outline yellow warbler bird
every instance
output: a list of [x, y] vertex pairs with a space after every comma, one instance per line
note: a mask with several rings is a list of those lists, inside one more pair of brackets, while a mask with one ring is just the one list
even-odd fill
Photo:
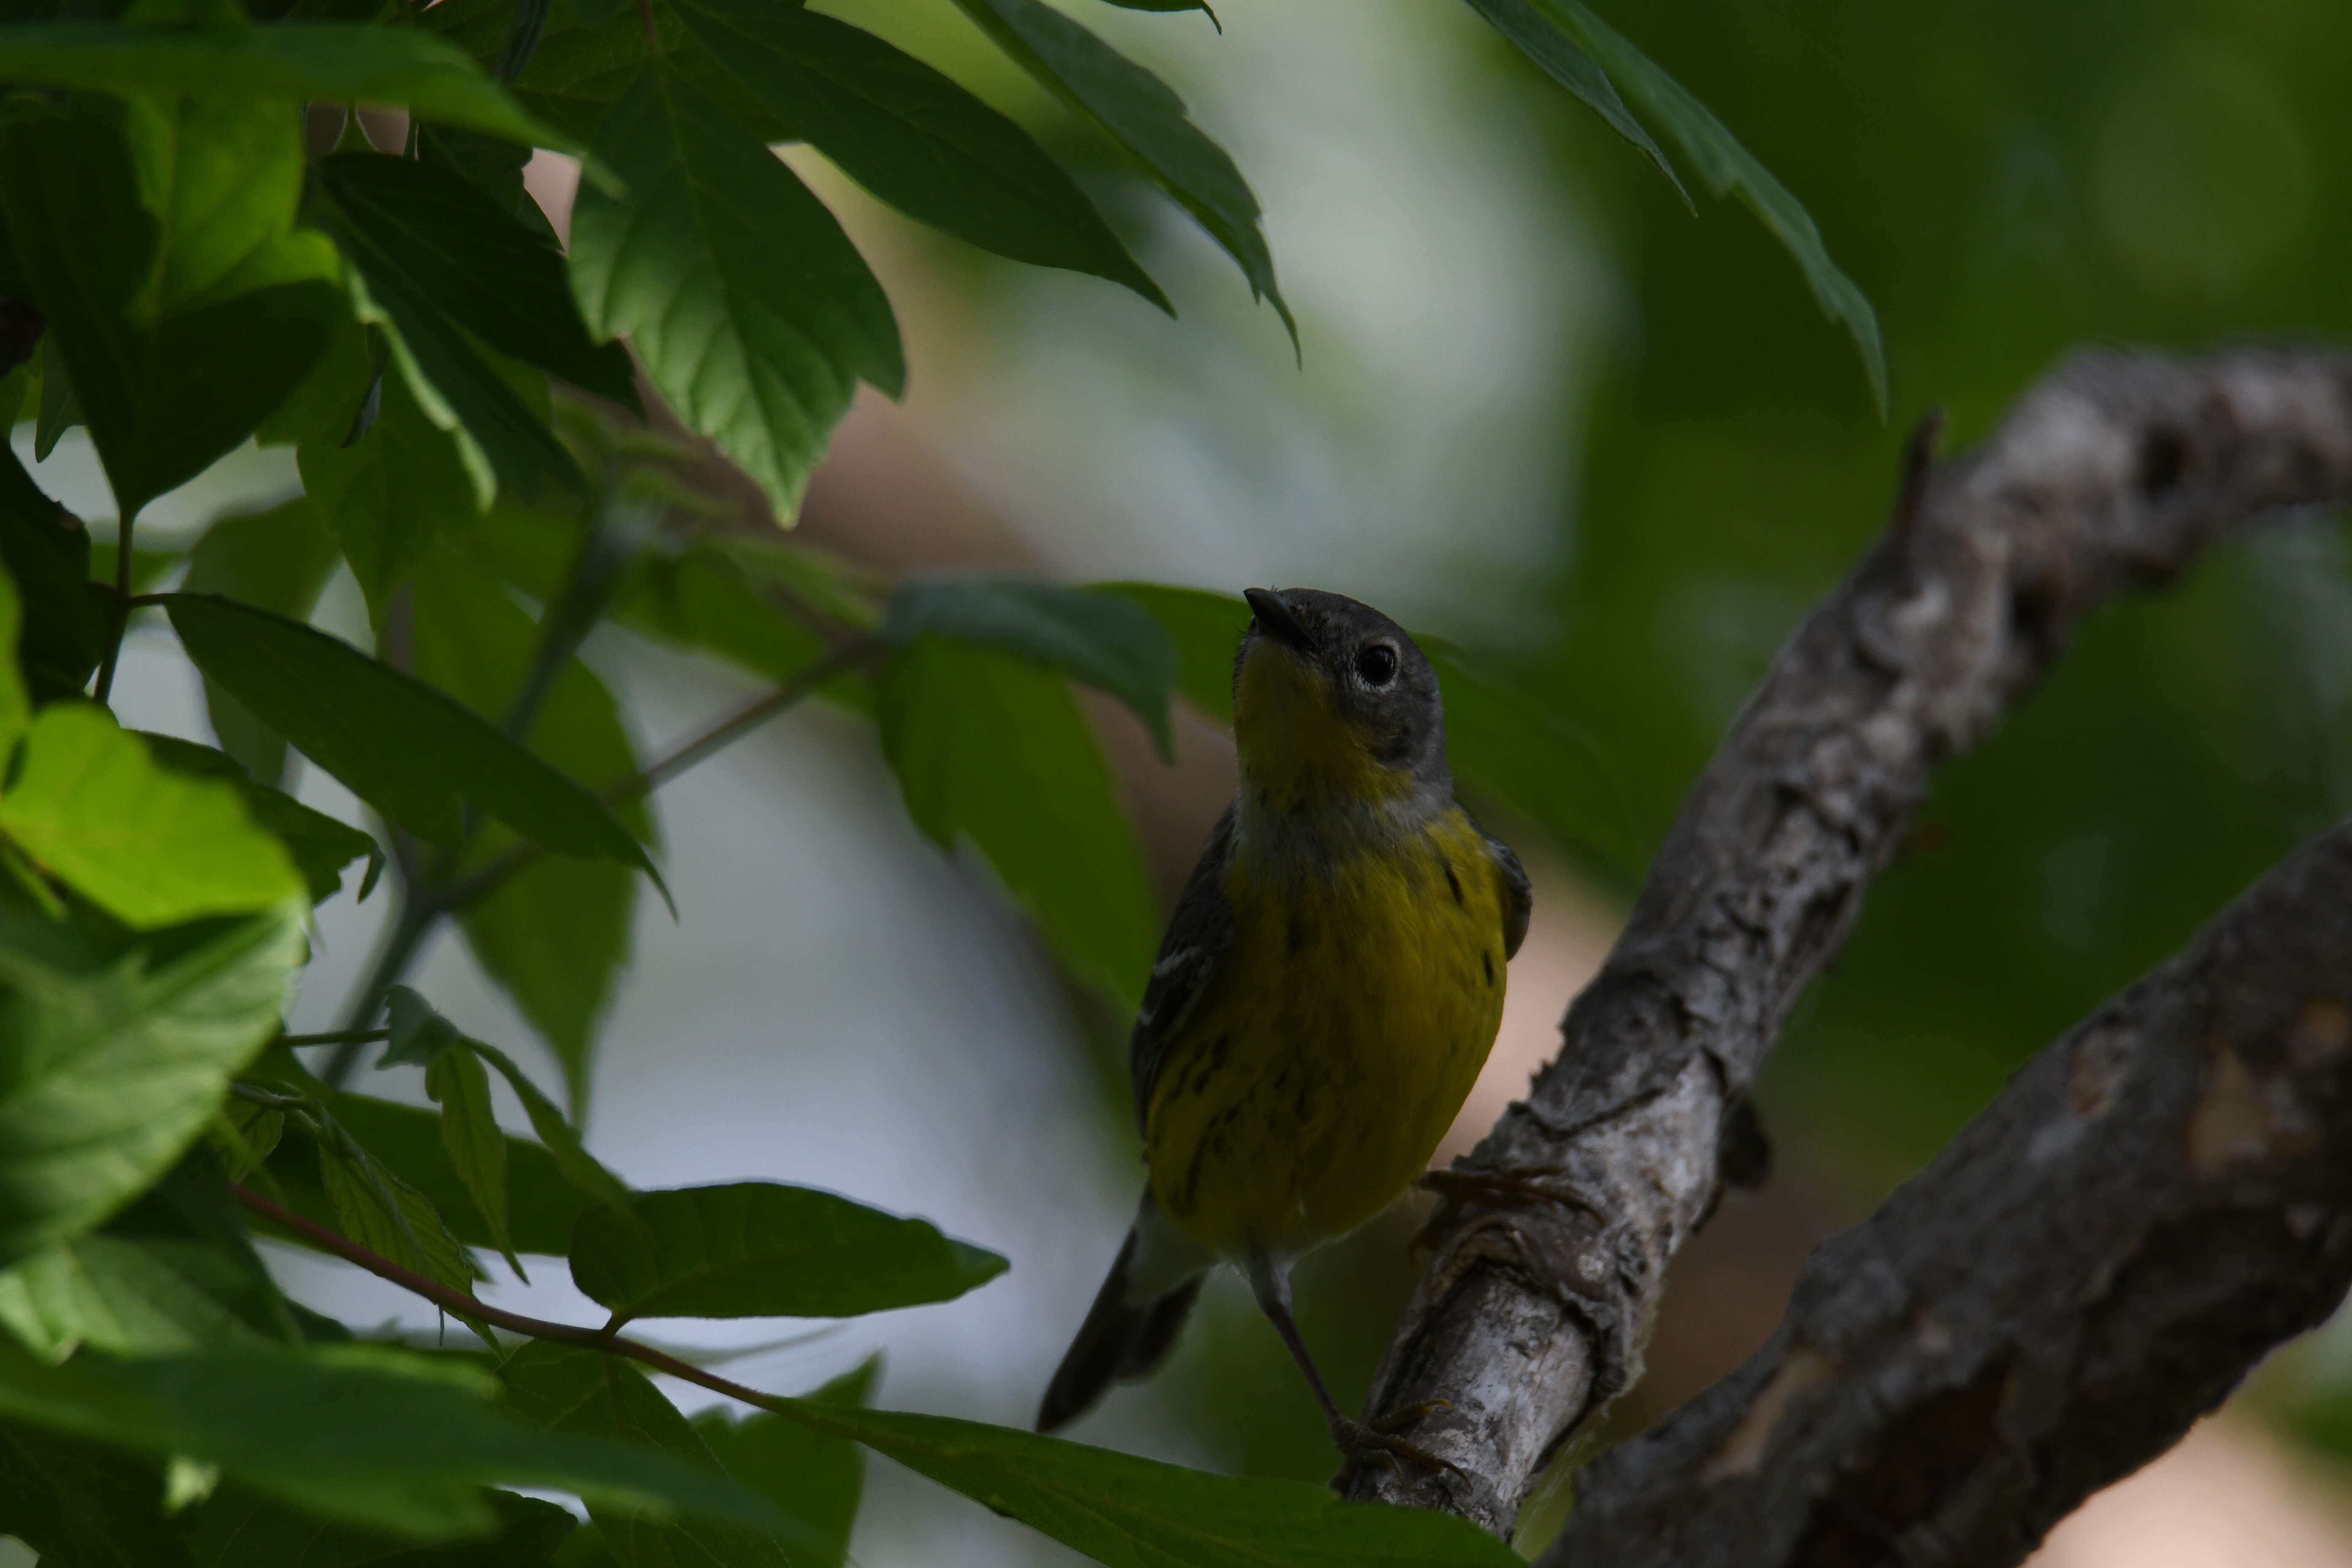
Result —
[[1436, 674], [1409, 635], [1378, 610], [1333, 593], [1254, 589], [1233, 682], [1240, 786], [1181, 896], [1132, 1031], [1130, 1068], [1150, 1174], [1136, 1222], [1044, 1398], [1037, 1426], [1049, 1431], [1084, 1413], [1112, 1383], [1147, 1376], [1167, 1354], [1210, 1266], [1235, 1262], [1308, 1382], [1350, 1467], [1375, 1452], [1428, 1459], [1420, 1449], [1353, 1423], [1335, 1405], [1292, 1321], [1289, 1268], [1300, 1255], [1367, 1222], [1415, 1184], [1475, 1081], [1499, 1027], [1508, 960], [1527, 931], [1531, 894], [1517, 856], [1474, 824], [1453, 796]]

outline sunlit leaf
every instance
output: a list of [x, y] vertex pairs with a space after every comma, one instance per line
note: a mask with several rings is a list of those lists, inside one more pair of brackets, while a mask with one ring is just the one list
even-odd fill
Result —
[[1003, 1258], [944, 1236], [926, 1221], [893, 1215], [822, 1191], [773, 1184], [742, 1183], [636, 1194], [625, 1214], [602, 1208], [582, 1215], [571, 1256], [572, 1279], [581, 1290], [624, 1320], [644, 1317], [840, 1317], [951, 1299], [991, 1280], [1007, 1267]]
[[94, 704], [64, 701], [41, 710], [26, 736], [22, 763], [0, 805], [0, 830], [32, 861], [131, 926], [147, 930], [212, 915], [242, 913], [270, 907], [307, 889], [281, 841], [254, 823], [233, 784], [193, 777], [158, 765], [137, 736], [121, 730], [110, 711]]
[[307, 957], [302, 905], [294, 901], [265, 914], [127, 941], [50, 925], [0, 929], [0, 1267], [89, 1229], [155, 1181], [195, 1139], [217, 1109], [226, 1082], [276, 1031], [287, 979]]
[[371, 835], [303, 805], [282, 791], [252, 780], [227, 753], [176, 738], [148, 732], [138, 732], [152, 759], [166, 769], [196, 776], [218, 779], [235, 787], [252, 822], [279, 840], [306, 880], [314, 904], [340, 890], [343, 868], [362, 858], [368, 861], [358, 897], [364, 898], [384, 864], [384, 853]]
[[674, 65], [650, 63], [599, 133], [596, 151], [626, 184], [619, 196], [583, 184], [573, 216], [571, 258], [574, 285], [592, 331], [628, 335], [648, 375], [689, 427], [709, 437], [763, 488], [780, 518], [793, 516], [807, 480], [861, 379], [895, 396], [906, 379], [903, 353], [888, 301], [834, 217], [783, 163]]

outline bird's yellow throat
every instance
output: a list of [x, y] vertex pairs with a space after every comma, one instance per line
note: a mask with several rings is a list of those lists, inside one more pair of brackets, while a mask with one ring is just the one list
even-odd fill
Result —
[[1244, 784], [1269, 811], [1290, 813], [1337, 805], [1360, 807], [1399, 800], [1413, 793], [1417, 782], [1409, 772], [1381, 765], [1358, 726], [1340, 711], [1324, 675], [1289, 648], [1262, 641], [1252, 647], [1238, 671], [1234, 694], [1234, 733]]

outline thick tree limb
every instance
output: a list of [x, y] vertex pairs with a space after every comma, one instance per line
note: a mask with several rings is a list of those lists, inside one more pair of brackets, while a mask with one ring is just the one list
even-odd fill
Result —
[[1931, 1166], [1864, 1225], [1821, 1248], [1805, 1267], [1781, 1330], [1743, 1369], [1586, 1473], [1570, 1527], [1543, 1561], [1556, 1568], [2010, 1567], [2084, 1498], [2168, 1448], [2275, 1343], [2326, 1319], [2352, 1283], [2352, 826], [2300, 850], [2178, 957], [2044, 1052]]
[[2271, 510], [2352, 499], [2352, 359], [2331, 353], [2244, 350], [2191, 361], [2098, 353], [2074, 360], [2031, 393], [1979, 453], [1934, 466], [1918, 442], [1889, 534], [1794, 635], [1694, 789], [1607, 966], [1567, 1013], [1563, 1050], [1465, 1163], [1471, 1171], [1519, 1173], [1518, 1182], [1456, 1186], [1433, 1229], [1434, 1253], [1373, 1386], [1369, 1415], [1391, 1417], [1426, 1406], [1402, 1429], [1462, 1473], [1364, 1471], [1355, 1494], [1446, 1507], [1507, 1533], [1531, 1485], [1564, 1440], [1635, 1377], [1669, 1259], [1754, 1152], [1743, 1100], [1801, 989], [1842, 946], [1869, 879], [1891, 860], [1937, 764], [1979, 742], [2054, 662], [2081, 618], [2116, 591], [2164, 584], [2214, 538]]

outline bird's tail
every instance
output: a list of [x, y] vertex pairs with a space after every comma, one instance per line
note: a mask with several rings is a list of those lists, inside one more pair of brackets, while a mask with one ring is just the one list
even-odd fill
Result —
[[1142, 1213], [1130, 1231], [1083, 1323], [1046, 1389], [1036, 1421], [1039, 1432], [1052, 1432], [1087, 1411], [1114, 1382], [1135, 1381], [1150, 1375], [1167, 1356], [1200, 1290], [1203, 1276], [1196, 1268], [1160, 1289], [1152, 1276], [1164, 1272], [1143, 1266], [1154, 1260], [1138, 1256], [1153, 1250], [1155, 1214], [1147, 1194]]

